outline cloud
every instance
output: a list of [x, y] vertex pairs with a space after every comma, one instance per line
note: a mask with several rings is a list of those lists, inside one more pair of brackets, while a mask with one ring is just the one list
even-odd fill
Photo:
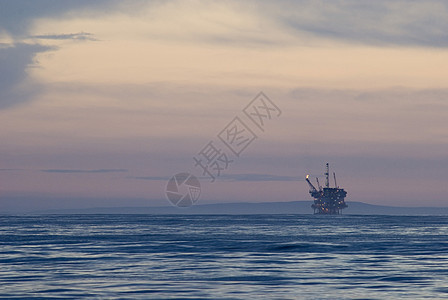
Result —
[[168, 176], [137, 176], [133, 177], [128, 177], [126, 178], [133, 179], [147, 180], [152, 181], [163, 181], [168, 180], [171, 178]]
[[28, 78], [27, 68], [34, 64], [34, 58], [37, 53], [46, 52], [55, 48], [38, 44], [30, 44], [20, 43], [6, 47], [0, 48], [0, 109], [4, 109], [30, 100], [40, 91], [41, 87], [35, 82]]
[[98, 41], [98, 39], [96, 39], [92, 33], [82, 32], [78, 32], [80, 33], [61, 34], [57, 34], [37, 35], [31, 36], [31, 38], [41, 39], [62, 40], [67, 40], [88, 41]]
[[275, 6], [265, 5], [271, 9], [266, 13], [277, 19], [278, 23], [282, 24], [297, 34], [308, 34], [313, 36], [353, 43], [384, 46], [396, 45], [405, 46], [448, 47], [448, 17], [448, 7], [445, 1], [382, 1], [350, 0], [348, 1], [306, 1], [286, 2], [288, 9], [279, 2], [275, 2]]
[[[35, 63], [34, 61], [36, 54], [57, 49], [56, 47], [49, 46], [38, 43], [24, 43], [25, 40], [29, 38], [27, 32], [37, 19], [56, 16], [60, 16], [65, 13], [82, 8], [91, 12], [105, 7], [109, 5], [114, 6], [115, 2], [98, 1], [93, 4], [89, 1], [56, 1], [52, 0], [30, 1], [19, 0], [17, 1], [2, 1], [0, 12], [0, 35], [4, 38], [0, 45], [0, 110], [8, 108], [28, 102], [32, 99], [42, 90], [43, 86], [28, 77], [27, 69]], [[42, 39], [51, 39], [92, 40], [96, 40], [92, 33], [80, 32], [78, 33], [30, 36], [33, 38]]]
[[[58, 1], [52, 0], [30, 1], [3, 1], [0, 13], [0, 28], [15, 36], [24, 36], [37, 19], [50, 19], [69, 20], [75, 16], [100, 19], [104, 16], [121, 16], [114, 21], [128, 21], [117, 31], [133, 37], [139, 32], [154, 39], [174, 39], [178, 41], [202, 41], [212, 44], [236, 45], [246, 47], [273, 45], [300, 44], [318, 39], [333, 40], [350, 43], [385, 46], [415, 46], [444, 47], [448, 46], [448, 30], [448, 4], [441, 0], [418, 1], [386, 0], [370, 1], [362, 0], [316, 1], [258, 1], [248, 2], [230, 1], [213, 3], [206, 1], [155, 1], [151, 2], [131, 1]], [[93, 36], [75, 34], [37, 34], [36, 38], [55, 39], [73, 39], [90, 40]], [[139, 25], [137, 29], [127, 23]]]
[[302, 181], [304, 180], [300, 178], [295, 176], [274, 175], [270, 174], [260, 174], [249, 173], [245, 174], [224, 174], [220, 176], [219, 175], [219, 179], [231, 181], [242, 181], [261, 182], [284, 181]]
[[111, 173], [124, 172], [128, 172], [128, 170], [126, 169], [94, 169], [90, 170], [80, 169], [43, 169], [45, 170], [40, 170], [41, 172], [50, 173], [64, 173], [68, 174], [75, 173]]
[[0, 12], [0, 29], [3, 29], [12, 34], [18, 36], [22, 35], [26, 32], [36, 19], [41, 18], [46, 18], [56, 16], [75, 10], [83, 9], [85, 12], [100, 11], [106, 14], [109, 10], [108, 7], [114, 7], [116, 3], [115, 1], [110, 1], [100, 0], [96, 1], [84, 0], [71, 0], [67, 1], [49, 0], [32, 1], [22, 0], [18, 0], [14, 1], [2, 1]]
[[[158, 39], [173, 39], [180, 41], [204, 42], [210, 44], [244, 47], [259, 47], [307, 44], [324, 40], [336, 41], [344, 43], [380, 46], [415, 46], [444, 47], [448, 46], [448, 17], [448, 5], [442, 0], [423, 1], [381, 0], [377, 1], [357, 0], [319, 1], [310, 0], [298, 1], [281, 0], [279, 1], [257, 1], [249, 2], [231, 1], [221, 2], [195, 1], [190, 2], [180, 1], [156, 2], [136, 10], [125, 10], [126, 13], [142, 20], [150, 20], [142, 28], [148, 36]], [[132, 18], [128, 20], [134, 23], [136, 19]]]
[[[298, 177], [292, 176], [286, 176], [267, 174], [256, 174], [249, 173], [245, 174], [221, 174], [216, 180], [233, 181], [261, 182], [284, 181], [304, 181], [303, 179]], [[127, 177], [133, 179], [137, 179], [153, 181], [165, 181], [170, 179], [170, 176], [138, 176], [134, 177]], [[209, 181], [211, 178], [203, 176], [205, 177], [199, 177], [199, 179]]]

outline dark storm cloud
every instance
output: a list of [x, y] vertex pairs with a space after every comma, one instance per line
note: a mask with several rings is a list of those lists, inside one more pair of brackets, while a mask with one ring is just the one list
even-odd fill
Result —
[[30, 82], [24, 83], [27, 79], [26, 69], [33, 64], [34, 58], [37, 53], [48, 51], [54, 49], [53, 47], [45, 46], [37, 44], [25, 44], [22, 43], [7, 47], [0, 48], [0, 109], [4, 109], [15, 105], [23, 103], [29, 100], [40, 91], [40, 85]]
[[128, 172], [128, 170], [126, 169], [94, 169], [90, 170], [80, 169], [43, 169], [45, 170], [40, 170], [41, 172], [50, 173], [63, 173], [67, 174], [76, 173], [111, 173], [124, 172]]

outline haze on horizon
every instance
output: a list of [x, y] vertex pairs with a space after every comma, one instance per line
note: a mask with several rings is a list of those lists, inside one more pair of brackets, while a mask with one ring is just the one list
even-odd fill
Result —
[[192, 1], [0, 1], [0, 208], [0, 212], [34, 209], [168, 205], [164, 192], [167, 179], [179, 172], [201, 173], [194, 165], [193, 157], [229, 123], [262, 90], [282, 111], [281, 116], [269, 123], [264, 132], [256, 131], [258, 137], [214, 184], [202, 179], [203, 189], [200, 203], [288, 201], [310, 200], [304, 176], [322, 174], [327, 161], [348, 193], [346, 200], [393, 206], [447, 206], [448, 134], [448, 4], [444, 1]]

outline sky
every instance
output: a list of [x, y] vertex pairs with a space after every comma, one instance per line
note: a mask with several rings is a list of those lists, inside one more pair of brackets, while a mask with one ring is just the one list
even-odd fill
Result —
[[[448, 79], [448, 4], [444, 1], [102, 1], [0, 0], [0, 211], [7, 212], [70, 208], [170, 205], [165, 193], [168, 180], [175, 174], [186, 172], [199, 178], [201, 185], [199, 204], [234, 202], [253, 202], [310, 200], [305, 174], [322, 181], [326, 161], [336, 173], [339, 185], [349, 193], [345, 200], [392, 206], [448, 206]], [[193, 160], [202, 156], [210, 142], [229, 162], [213, 180]], [[236, 156], [219, 133], [228, 133], [236, 117], [255, 138]], [[262, 129], [245, 112], [259, 102], [259, 92], [271, 110], [265, 110]]]

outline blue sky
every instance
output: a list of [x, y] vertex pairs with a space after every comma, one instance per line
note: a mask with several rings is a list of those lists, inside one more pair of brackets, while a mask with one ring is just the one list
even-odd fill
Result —
[[92, 1], [0, 1], [0, 137], [0, 208], [5, 211], [72, 207], [169, 205], [164, 194], [167, 178], [179, 172], [190, 172], [200, 177], [202, 171], [194, 166], [193, 157], [236, 116], [244, 117], [242, 109], [262, 90], [283, 112], [262, 130], [254, 129], [257, 138], [214, 183], [204, 180], [200, 203], [310, 200], [304, 176], [322, 174], [325, 162], [329, 162], [348, 193], [347, 200], [398, 206], [446, 206], [448, 190], [445, 175], [448, 165], [447, 115], [448, 111], [448, 3], [440, 1]]

